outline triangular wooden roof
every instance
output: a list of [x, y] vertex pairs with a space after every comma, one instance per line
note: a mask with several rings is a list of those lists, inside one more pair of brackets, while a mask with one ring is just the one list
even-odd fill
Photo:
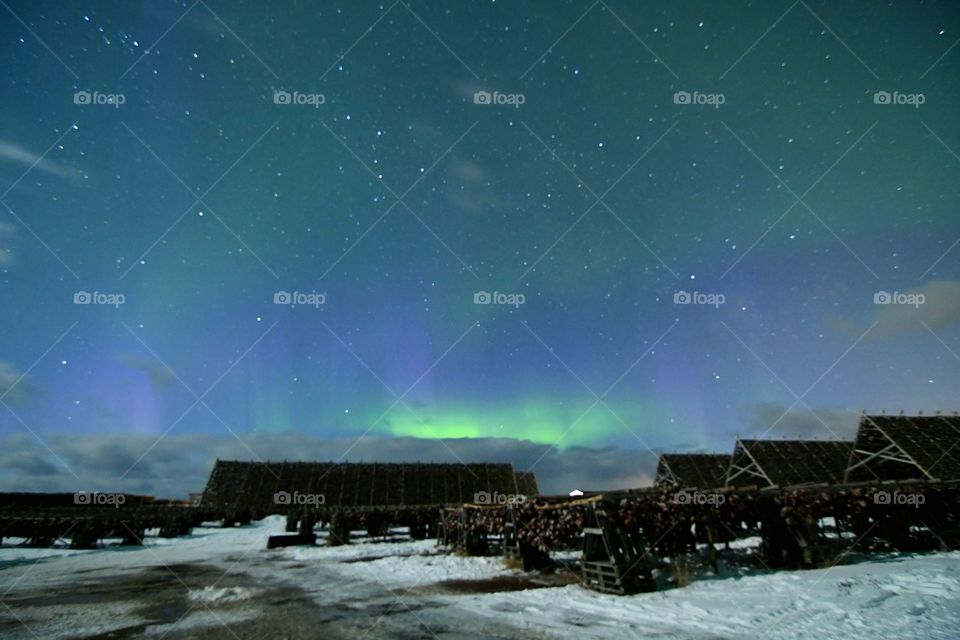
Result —
[[[453, 505], [474, 502], [475, 494], [481, 492], [507, 494], [524, 493], [518, 489], [518, 479], [511, 464], [414, 463], [260, 462], [216, 460], [202, 499], [204, 505], [220, 508], [256, 510], [260, 514], [284, 512], [282, 505], [275, 505], [274, 494], [280, 492], [324, 495], [324, 506], [354, 506], [359, 507]], [[530, 472], [521, 482], [525, 489], [536, 488], [536, 477]]]
[[659, 458], [654, 486], [680, 485], [681, 487], [714, 488], [723, 486], [731, 458], [730, 454], [698, 453], [664, 453]]
[[897, 480], [914, 478], [933, 480], [949, 480], [960, 479], [960, 416], [954, 415], [915, 416], [863, 415], [861, 419], [855, 443], [855, 450], [849, 462], [846, 477], [848, 481], [871, 480]]
[[734, 486], [756, 485], [761, 486], [793, 486], [797, 485], [842, 482], [854, 443], [849, 441], [803, 440], [762, 440], [738, 439], [727, 476], [727, 484]]

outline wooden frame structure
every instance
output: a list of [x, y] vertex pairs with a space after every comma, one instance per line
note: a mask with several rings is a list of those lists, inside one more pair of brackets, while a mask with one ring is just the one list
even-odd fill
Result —
[[696, 453], [676, 454], [661, 454], [659, 458], [654, 485], [658, 487], [667, 486], [678, 486], [688, 488], [699, 488], [706, 489], [724, 486], [732, 455], [726, 454]]
[[323, 502], [309, 508], [315, 512], [341, 507], [372, 509], [383, 507], [436, 507], [473, 502], [477, 493], [508, 495], [537, 493], [536, 476], [531, 472], [516, 474], [511, 464], [409, 463], [253, 462], [216, 460], [201, 501], [202, 506], [226, 513], [249, 513], [255, 520], [270, 514], [284, 514], [303, 505], [278, 503], [275, 498], [277, 493], [318, 495], [323, 497]]
[[803, 440], [759, 440], [737, 439], [725, 481], [726, 486], [746, 486], [771, 487], [842, 482], [849, 458], [854, 448], [854, 443], [849, 441]]
[[639, 530], [626, 527], [615, 518], [611, 518], [604, 512], [602, 503], [593, 502], [589, 506], [588, 522], [593, 525], [583, 528], [583, 549], [581, 572], [583, 584], [596, 591], [621, 595], [655, 591], [656, 586], [648, 560], [648, 549], [643, 533]]
[[856, 439], [843, 477], [846, 482], [858, 481], [919, 479], [932, 480], [960, 480], [960, 416], [950, 415], [917, 416], [865, 415], [861, 417]]

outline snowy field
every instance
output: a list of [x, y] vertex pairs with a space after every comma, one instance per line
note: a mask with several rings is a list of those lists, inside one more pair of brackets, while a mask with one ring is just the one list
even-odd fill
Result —
[[0, 556], [0, 639], [66, 638], [372, 638], [642, 638], [679, 640], [766, 639], [875, 639], [960, 640], [960, 552], [887, 556], [822, 570], [774, 573], [725, 567], [720, 577], [701, 576], [688, 587], [626, 597], [600, 594], [581, 588], [575, 575], [561, 568], [553, 575], [526, 574], [507, 568], [499, 557], [473, 558], [444, 553], [431, 541], [413, 541], [400, 537], [391, 542], [361, 540], [348, 546], [266, 550], [266, 536], [285, 531], [283, 518], [273, 517], [240, 529], [198, 528], [192, 536], [175, 539], [148, 538], [145, 547], [111, 547], [89, 551], [3, 547]]

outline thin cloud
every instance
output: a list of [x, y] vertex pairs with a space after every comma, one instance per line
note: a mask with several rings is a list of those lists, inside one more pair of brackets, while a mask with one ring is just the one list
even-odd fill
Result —
[[[256, 460], [245, 446], [229, 435], [196, 434], [170, 435], [155, 445], [122, 481], [118, 478], [154, 443], [156, 436], [148, 434], [115, 434], [80, 436], [72, 434], [44, 435], [44, 441], [81, 479], [81, 487], [59, 462], [36, 441], [16, 434], [0, 439], [0, 483], [10, 491], [63, 491], [90, 490], [139, 492], [162, 497], [184, 497], [189, 493], [203, 490], [215, 459]], [[651, 484], [656, 466], [656, 456], [648, 452], [611, 448], [572, 447], [562, 451], [548, 449], [546, 445], [506, 438], [461, 439], [445, 441], [456, 457], [439, 441], [430, 439], [366, 437], [356, 444], [344, 462], [458, 462], [457, 456], [465, 462], [511, 462], [517, 471], [525, 471], [533, 464], [542, 494], [565, 494], [575, 488], [594, 490], [637, 487]], [[348, 438], [323, 439], [300, 433], [239, 435], [261, 460], [335, 461], [354, 441]]]
[[146, 358], [128, 353], [121, 353], [119, 357], [123, 363], [133, 368], [146, 373], [151, 384], [156, 390], [161, 391], [168, 388], [173, 378], [171, 371], [154, 359]]
[[0, 267], [12, 265], [15, 262], [13, 250], [13, 236], [16, 229], [14, 226], [4, 223], [0, 223]]
[[855, 437], [859, 421], [859, 413], [842, 409], [814, 408], [815, 413], [803, 410], [788, 410], [787, 406], [778, 403], [764, 402], [754, 406], [753, 414], [746, 431], [739, 436], [747, 438], [753, 437], [799, 439], [819, 439], [826, 440], [847, 439], [851, 440]]
[[[907, 334], [927, 331], [924, 324], [933, 331], [960, 326], [960, 281], [929, 281], [921, 286], [901, 290], [886, 288], [864, 295], [864, 304], [869, 306], [870, 315], [867, 322], [837, 315], [826, 318], [829, 325], [837, 332], [855, 339], [862, 337], [863, 344], [887, 341]], [[873, 301], [875, 296], [880, 300], [890, 300], [890, 303], [879, 304]], [[862, 336], [872, 324], [872, 330]]]
[[[909, 299], [919, 300], [922, 295], [923, 303], [918, 305], [904, 304], [878, 304], [875, 318], [877, 325], [869, 337], [875, 340], [894, 337], [907, 332], [921, 332], [926, 331], [924, 324], [935, 330], [960, 324], [960, 282], [948, 281], [931, 281], [920, 287], [897, 292]], [[888, 291], [891, 295], [896, 292]]]
[[31, 387], [27, 379], [21, 379], [22, 373], [11, 363], [0, 359], [0, 396], [4, 396], [4, 401], [8, 403], [22, 401], [28, 397]]
[[25, 169], [32, 167], [32, 170], [62, 177], [75, 177], [80, 174], [76, 169], [57, 163], [47, 157], [43, 157], [11, 141], [5, 140], [0, 140], [0, 161], [21, 165]]

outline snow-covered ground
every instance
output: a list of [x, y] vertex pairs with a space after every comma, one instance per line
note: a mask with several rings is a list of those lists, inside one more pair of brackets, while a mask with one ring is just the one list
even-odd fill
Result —
[[191, 536], [174, 539], [147, 538], [146, 546], [92, 550], [0, 548], [0, 637], [7, 638], [383, 638], [649, 638], [683, 640], [750, 638], [754, 640], [883, 638], [960, 640], [960, 552], [886, 556], [821, 570], [774, 573], [724, 566], [720, 577], [701, 576], [688, 587], [626, 597], [598, 594], [582, 587], [573, 573], [560, 568], [555, 576], [531, 577], [506, 567], [499, 557], [475, 558], [446, 553], [431, 541], [371, 541], [359, 538], [349, 546], [266, 550], [267, 535], [284, 532], [284, 519], [275, 517], [239, 529], [199, 528]]

